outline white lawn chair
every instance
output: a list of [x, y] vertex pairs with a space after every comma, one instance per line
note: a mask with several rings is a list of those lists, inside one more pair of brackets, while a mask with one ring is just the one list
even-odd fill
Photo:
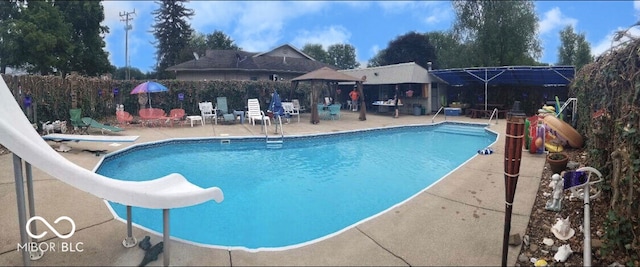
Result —
[[265, 124], [266, 122], [270, 127], [271, 123], [271, 122], [268, 116], [265, 116], [264, 112], [260, 109], [260, 105], [258, 99], [248, 99], [248, 103], [247, 108], [248, 106], [247, 117], [248, 117], [250, 122], [254, 125], [256, 120], [261, 121], [265, 120]]
[[298, 99], [294, 99], [292, 100], [294, 111], [295, 109], [298, 113], [302, 113], [306, 111], [305, 107], [300, 105], [300, 103]]
[[298, 109], [297, 111], [294, 107], [294, 104], [291, 102], [283, 102], [282, 105], [285, 112], [286, 113], [290, 115], [288, 116], [297, 116], [298, 122], [300, 122], [300, 114]]
[[200, 104], [199, 102], [199, 107], [203, 121], [206, 125], [206, 119], [209, 118], [213, 118], [213, 119], [216, 125], [217, 123], [217, 116], [216, 111], [213, 107], [213, 104], [210, 102], [201, 102]]

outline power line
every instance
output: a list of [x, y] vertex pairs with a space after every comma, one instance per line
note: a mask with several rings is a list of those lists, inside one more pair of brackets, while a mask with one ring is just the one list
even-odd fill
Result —
[[135, 15], [135, 10], [134, 8], [133, 12], [129, 12], [125, 11], [124, 12], [120, 12], [119, 15], [121, 17], [121, 21], [125, 22], [125, 66], [126, 80], [129, 80], [130, 78], [129, 58], [128, 55], [128, 33], [132, 28], [132, 27], [129, 23], [133, 18], [129, 16], [131, 15]]

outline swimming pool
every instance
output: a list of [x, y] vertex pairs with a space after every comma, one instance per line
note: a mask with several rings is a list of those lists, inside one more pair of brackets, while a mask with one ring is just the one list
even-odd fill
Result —
[[[218, 186], [225, 192], [225, 200], [221, 203], [210, 202], [187, 208], [173, 209], [171, 217], [171, 235], [175, 238], [215, 247], [238, 248], [253, 250], [282, 249], [300, 246], [331, 236], [372, 217], [416, 195], [477, 154], [477, 150], [492, 145], [498, 135], [484, 129], [484, 125], [445, 123], [436, 125], [408, 126], [286, 138], [282, 149], [267, 149], [263, 138], [213, 138], [190, 140], [173, 140], [132, 147], [105, 157], [95, 172], [121, 180], [148, 180], [175, 172], [181, 173], [193, 183], [203, 187]], [[162, 211], [133, 207], [133, 223], [156, 232], [162, 232]], [[126, 218], [126, 206], [114, 203], [109, 203], [119, 218]]]

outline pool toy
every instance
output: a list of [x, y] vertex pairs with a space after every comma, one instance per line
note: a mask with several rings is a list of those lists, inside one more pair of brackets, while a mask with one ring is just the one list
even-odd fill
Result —
[[493, 153], [493, 150], [489, 147], [476, 151], [479, 153], [477, 154], [488, 155]]
[[[544, 126], [541, 122], [543, 121], [537, 116], [533, 116], [526, 119], [529, 121], [528, 134], [529, 138], [528, 145], [530, 154], [543, 153], [544, 151], [544, 146], [541, 145], [544, 143], [544, 137], [545, 133]], [[540, 141], [537, 139], [540, 138]]]
[[556, 103], [556, 107], [555, 108], [556, 114], [561, 120], [563, 119], [563, 115], [559, 112], [561, 112], [561, 107], [560, 102], [558, 96], [555, 96]]
[[561, 152], [565, 149], [564, 148], [563, 146], [558, 144], [554, 144], [550, 142], [546, 142], [544, 145], [546, 150], [550, 152]]
[[544, 123], [552, 130], [555, 132], [557, 137], [567, 141], [570, 146], [574, 148], [579, 148], [583, 146], [583, 138], [572, 126], [565, 122], [551, 115], [548, 115], [543, 118]]

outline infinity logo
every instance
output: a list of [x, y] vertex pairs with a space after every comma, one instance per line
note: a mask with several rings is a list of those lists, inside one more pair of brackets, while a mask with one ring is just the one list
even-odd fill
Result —
[[28, 220], [25, 227], [27, 232], [30, 237], [38, 239], [43, 237], [49, 232], [45, 231], [38, 235], [31, 233], [30, 224], [35, 220], [39, 220], [44, 224], [58, 237], [62, 239], [66, 239], [71, 237], [75, 232], [76, 226], [74, 221], [70, 217], [66, 216], [62, 216], [58, 218], [53, 222], [56, 224], [62, 220], [70, 221], [72, 228], [69, 234], [65, 235], [60, 234], [49, 222], [40, 216], [34, 216]]

